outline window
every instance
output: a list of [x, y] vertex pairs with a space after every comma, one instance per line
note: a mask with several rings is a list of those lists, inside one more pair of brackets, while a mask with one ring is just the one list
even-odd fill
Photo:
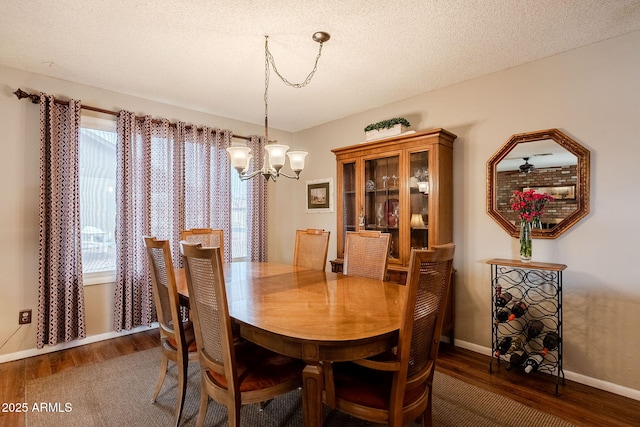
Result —
[[247, 182], [241, 180], [235, 169], [231, 168], [230, 172], [231, 176], [231, 237], [232, 259], [235, 261], [246, 260], [248, 255], [247, 228]]
[[[96, 118], [82, 114], [79, 147], [81, 240], [83, 271], [85, 285], [111, 282], [115, 280], [116, 262], [115, 228], [117, 207], [116, 202], [116, 173], [117, 159], [116, 152], [117, 134], [117, 121]], [[241, 260], [248, 256], [247, 227], [247, 183], [240, 180], [236, 171], [230, 169], [232, 202], [231, 216], [231, 237], [232, 259]], [[168, 235], [172, 231], [170, 213], [166, 207], [173, 202], [168, 192], [151, 191], [151, 208], [154, 212], [152, 228], [160, 235]], [[152, 142], [153, 146], [152, 166], [157, 179], [164, 182], [173, 178], [164, 174], [162, 167], [156, 167], [154, 161], [165, 162], [164, 154], [167, 150], [166, 141], [154, 138]]]
[[116, 145], [117, 137], [115, 121], [82, 116], [79, 144], [79, 170], [81, 233], [81, 244], [83, 268], [85, 284], [100, 283], [113, 280], [116, 268], [115, 224], [116, 216], [116, 201], [115, 197], [116, 175]]

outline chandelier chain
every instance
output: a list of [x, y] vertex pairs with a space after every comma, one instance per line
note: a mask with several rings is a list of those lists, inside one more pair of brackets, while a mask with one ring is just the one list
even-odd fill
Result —
[[279, 78], [287, 85], [294, 88], [303, 88], [309, 84], [317, 70], [318, 63], [322, 52], [323, 42], [319, 40], [319, 48], [313, 68], [302, 83], [292, 83], [281, 74], [278, 70], [273, 57], [268, 47], [268, 35], [265, 35], [265, 90], [264, 94], [265, 112], [265, 143], [269, 143], [268, 134], [268, 92], [270, 77], [270, 65]]
[[300, 88], [304, 87], [309, 84], [314, 75], [317, 70], [318, 62], [321, 56], [323, 44], [323, 42], [319, 42], [319, 50], [315, 60], [314, 66], [313, 68], [302, 83], [292, 83], [281, 74], [278, 70], [273, 57], [268, 47], [268, 36], [265, 36], [265, 43], [266, 59], [272, 66], [274, 71], [283, 82], [288, 86], [296, 88]]

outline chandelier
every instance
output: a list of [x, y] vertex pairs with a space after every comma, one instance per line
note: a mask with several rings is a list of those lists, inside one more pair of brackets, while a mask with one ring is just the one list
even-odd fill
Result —
[[[319, 49], [313, 69], [302, 83], [292, 83], [282, 76], [278, 70], [268, 47], [268, 35], [265, 36], [265, 79], [264, 102], [265, 110], [264, 127], [265, 153], [262, 168], [249, 173], [249, 166], [252, 158], [251, 149], [244, 143], [234, 143], [227, 149], [232, 165], [238, 172], [241, 180], [247, 180], [259, 175], [263, 176], [267, 182], [271, 178], [274, 182], [280, 176], [292, 179], [299, 179], [300, 172], [304, 169], [305, 159], [308, 153], [304, 151], [290, 151], [287, 145], [278, 144], [276, 140], [270, 141], [268, 137], [268, 91], [270, 75], [270, 66], [285, 84], [291, 87], [298, 88], [305, 87], [311, 80], [316, 71], [319, 59], [322, 52], [323, 43], [330, 39], [330, 35], [325, 32], [315, 32], [312, 37], [315, 42], [319, 43]], [[281, 171], [286, 161], [288, 156], [291, 169], [296, 175], [290, 175]]]

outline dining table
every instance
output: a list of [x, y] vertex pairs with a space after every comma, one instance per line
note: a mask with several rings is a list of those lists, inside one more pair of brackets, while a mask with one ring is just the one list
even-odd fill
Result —
[[[397, 344], [398, 334], [406, 287], [397, 283], [330, 272], [313, 270], [292, 265], [267, 262], [233, 262], [224, 264], [224, 275], [230, 317], [237, 324], [242, 338], [281, 354], [304, 360], [306, 364], [302, 374], [302, 399], [305, 427], [322, 426], [324, 378], [324, 367], [333, 362], [357, 360], [384, 352]], [[175, 273], [178, 290], [182, 298], [189, 298], [184, 268], [178, 268]]]

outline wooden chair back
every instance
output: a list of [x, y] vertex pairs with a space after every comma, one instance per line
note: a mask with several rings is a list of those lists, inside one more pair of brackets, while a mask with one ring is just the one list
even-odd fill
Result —
[[293, 263], [294, 265], [316, 270], [325, 270], [330, 232], [319, 229], [308, 229], [304, 230], [296, 230], [296, 238], [295, 242]]
[[388, 257], [390, 246], [390, 234], [377, 231], [361, 231], [357, 232], [346, 232], [343, 269], [345, 275], [359, 276], [381, 280], [385, 280], [386, 274]]
[[[213, 371], [220, 374], [236, 377], [231, 366], [234, 360], [233, 349], [233, 338], [227, 300], [220, 247], [203, 247], [199, 244], [187, 244], [183, 241], [181, 245], [189, 295], [190, 308], [195, 329], [196, 339], [200, 353], [201, 369]], [[233, 392], [238, 379], [234, 377], [230, 384], [230, 391]]]
[[153, 397], [154, 402], [161, 389], [165, 378], [168, 365], [168, 360], [172, 360], [176, 364], [178, 372], [178, 394], [176, 406], [176, 426], [179, 423], [186, 393], [186, 377], [189, 358], [195, 359], [197, 355], [194, 342], [192, 325], [188, 322], [183, 322], [171, 253], [169, 240], [158, 240], [154, 237], [144, 236], [143, 238], [147, 253], [153, 292], [160, 333], [162, 354], [160, 373]]
[[293, 359], [275, 353], [244, 340], [234, 340], [231, 319], [229, 313], [223, 268], [221, 249], [217, 247], [207, 247], [182, 241], [181, 248], [186, 275], [192, 319], [194, 324], [195, 336], [200, 357], [201, 393], [200, 409], [196, 425], [203, 426], [209, 397], [228, 408], [228, 426], [240, 426], [240, 409], [242, 404], [255, 403], [267, 401], [278, 395], [295, 389], [301, 386], [301, 375], [304, 364], [301, 360]]
[[432, 426], [432, 387], [439, 342], [444, 320], [444, 312], [450, 288], [452, 268], [455, 244], [435, 246], [430, 250], [412, 250], [410, 257], [410, 268], [407, 279], [406, 301], [403, 309], [397, 348], [373, 358], [344, 363], [335, 363], [327, 367], [331, 371], [326, 382], [325, 401], [329, 407], [336, 408], [355, 417], [378, 423], [386, 423], [390, 426], [401, 426], [421, 416], [427, 426]]
[[204, 247], [220, 247], [223, 261], [225, 260], [224, 231], [220, 229], [202, 228], [192, 228], [181, 231], [181, 240], [191, 243], [199, 243]]
[[404, 391], [391, 396], [391, 407], [398, 413], [402, 412], [404, 395], [411, 390], [420, 389], [425, 390], [421, 405], [430, 412], [424, 413], [430, 423], [431, 417], [432, 385], [439, 345], [444, 319], [444, 314], [449, 296], [452, 274], [455, 246], [453, 243], [434, 247], [430, 250], [412, 250], [410, 258], [410, 269], [407, 279], [408, 286], [406, 303], [403, 312], [398, 344], [398, 358], [400, 362], [400, 369], [394, 381], [399, 391], [404, 385]]

